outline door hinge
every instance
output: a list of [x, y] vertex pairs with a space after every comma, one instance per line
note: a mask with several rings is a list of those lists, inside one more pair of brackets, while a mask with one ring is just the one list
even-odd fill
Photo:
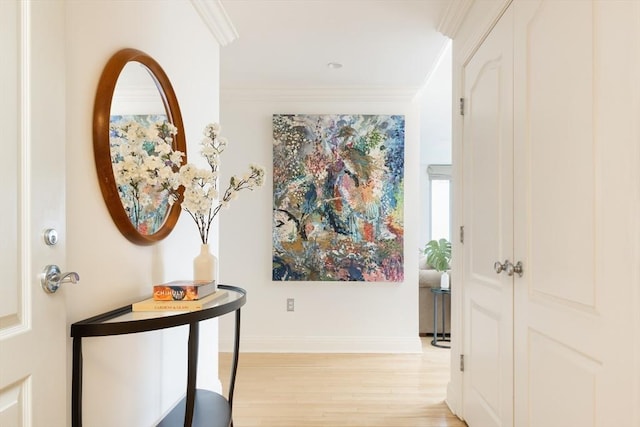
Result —
[[459, 101], [460, 116], [464, 116], [465, 99], [464, 98], [460, 98]]
[[460, 243], [464, 243], [464, 226], [460, 226], [460, 232], [459, 237]]
[[459, 368], [461, 372], [464, 372], [464, 355], [462, 354], [460, 354], [460, 364]]

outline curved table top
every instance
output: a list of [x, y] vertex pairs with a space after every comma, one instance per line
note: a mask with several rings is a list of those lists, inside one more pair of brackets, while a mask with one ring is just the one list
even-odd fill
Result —
[[220, 316], [239, 309], [246, 303], [246, 291], [240, 287], [220, 284], [217, 292], [227, 292], [223, 296], [212, 301], [204, 308], [194, 311], [172, 311], [168, 310], [158, 311], [132, 311], [131, 304], [87, 319], [76, 322], [71, 325], [71, 337], [90, 337], [118, 335], [150, 331], [184, 325]]

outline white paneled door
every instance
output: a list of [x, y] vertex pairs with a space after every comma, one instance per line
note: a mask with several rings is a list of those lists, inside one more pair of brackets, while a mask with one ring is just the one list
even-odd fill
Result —
[[[638, 134], [633, 111], [637, 111], [637, 56], [628, 40], [638, 38], [638, 2], [515, 0], [464, 69], [464, 91], [467, 104], [464, 119], [464, 292], [464, 416], [471, 427], [509, 426], [532, 427], [633, 426], [634, 390], [633, 300], [638, 279], [635, 209], [638, 185]], [[521, 261], [522, 276], [511, 267]]]
[[[46, 264], [57, 264], [65, 268], [64, 232], [65, 96], [63, 9], [62, 1], [37, 1], [1, 0], [0, 5], [0, 50], [4, 59], [0, 71], [0, 112], [2, 136], [3, 165], [0, 169], [0, 180], [3, 184], [0, 235], [2, 280], [0, 284], [0, 426], [66, 427], [68, 410], [66, 352], [67, 335], [63, 296], [60, 292], [52, 295], [44, 293], [40, 284], [40, 273]], [[42, 232], [50, 227], [57, 230], [61, 239], [56, 246], [46, 246]]]
[[637, 121], [632, 100], [638, 98], [636, 81], [640, 76], [634, 73], [632, 59], [639, 54], [628, 43], [638, 37], [638, 2], [578, 1], [527, 1], [515, 2], [514, 36], [514, 183], [515, 241], [514, 259], [524, 262], [525, 274], [514, 279], [515, 395], [515, 425], [526, 427], [602, 426], [634, 426], [629, 409], [638, 406], [633, 397], [633, 318], [631, 302], [638, 282], [632, 209], [637, 188], [638, 139], [631, 124]]

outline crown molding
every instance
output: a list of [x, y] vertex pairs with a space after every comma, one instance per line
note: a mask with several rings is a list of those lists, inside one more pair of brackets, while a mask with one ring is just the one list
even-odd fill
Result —
[[194, 7], [200, 15], [207, 27], [221, 46], [225, 46], [232, 42], [238, 38], [238, 33], [226, 12], [220, 0], [191, 0]]
[[458, 56], [463, 64], [467, 64], [485, 39], [513, 1], [514, 0], [497, 0], [484, 5], [486, 9], [483, 20], [474, 22], [472, 28], [470, 35], [458, 50]]
[[236, 101], [284, 101], [340, 102], [360, 102], [364, 101], [371, 102], [411, 102], [420, 88], [416, 87], [394, 88], [352, 87], [300, 88], [275, 88], [233, 88], [221, 89], [221, 98]]
[[475, 0], [450, 0], [448, 7], [444, 12], [436, 29], [436, 30], [450, 38], [455, 38], [456, 34], [468, 12]]

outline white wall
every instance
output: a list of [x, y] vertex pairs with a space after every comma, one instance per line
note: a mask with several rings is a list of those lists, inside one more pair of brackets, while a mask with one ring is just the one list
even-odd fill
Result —
[[[102, 69], [112, 54], [124, 47], [133, 47], [148, 53], [162, 66], [172, 82], [181, 107], [190, 155], [196, 154], [204, 124], [218, 119], [219, 79], [219, 45], [189, 1], [165, 1], [158, 8], [158, 2], [147, 0], [122, 2], [96, 0], [66, 2], [67, 55], [67, 231], [68, 265], [62, 268], [80, 272], [81, 284], [64, 289], [69, 323], [127, 304], [150, 294], [150, 286], [155, 282], [192, 276], [191, 262], [199, 249], [199, 239], [194, 224], [183, 214], [172, 235], [159, 245], [146, 247], [133, 245], [121, 235], [110, 218], [99, 189], [92, 149], [92, 115], [95, 93]], [[186, 332], [182, 330], [84, 340], [84, 423], [90, 427], [151, 426], [184, 391], [186, 366]], [[199, 379], [210, 387], [217, 387], [217, 324], [211, 322], [204, 328], [203, 337], [209, 340], [206, 371]]]
[[[287, 91], [283, 90], [221, 92], [221, 132], [230, 142], [222, 158], [223, 183], [232, 174], [242, 173], [251, 162], [263, 165], [267, 171], [266, 186], [253, 193], [243, 193], [220, 217], [220, 247], [221, 281], [244, 287], [249, 292], [242, 316], [242, 351], [307, 352], [419, 352], [417, 267], [418, 224], [419, 110], [406, 94], [387, 94], [353, 90], [348, 93], [328, 90]], [[273, 113], [289, 113], [326, 114], [333, 113], [404, 114], [406, 127], [405, 156], [405, 279], [402, 283], [307, 282], [275, 282], [271, 281], [272, 255], [272, 117]], [[221, 327], [221, 349], [229, 348], [231, 336]], [[286, 312], [286, 298], [295, 298], [295, 312]], [[223, 318], [221, 326], [230, 321]]]

